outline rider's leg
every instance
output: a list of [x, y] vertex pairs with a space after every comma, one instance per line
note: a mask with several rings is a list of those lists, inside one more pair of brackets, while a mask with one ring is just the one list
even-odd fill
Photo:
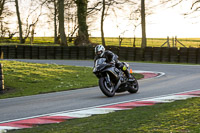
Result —
[[122, 62], [118, 61], [116, 64], [116, 67], [120, 69], [124, 72], [128, 79], [129, 77], [129, 79], [132, 78], [131, 74], [129, 72], [127, 66], [126, 68], [126, 64], [125, 66]]
[[128, 69], [124, 64], [122, 71], [123, 69], [123, 71], [127, 77], [127, 78], [131, 79], [129, 78], [132, 78], [132, 76], [128, 70]]

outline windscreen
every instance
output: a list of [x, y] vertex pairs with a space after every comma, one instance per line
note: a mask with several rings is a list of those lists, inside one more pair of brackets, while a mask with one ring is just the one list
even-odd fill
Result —
[[96, 60], [96, 62], [95, 66], [97, 66], [101, 64], [105, 63], [106, 59], [107, 58], [100, 58]]

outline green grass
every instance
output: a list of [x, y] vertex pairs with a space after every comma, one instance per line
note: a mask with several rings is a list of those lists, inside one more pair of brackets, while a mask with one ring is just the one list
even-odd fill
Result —
[[[92, 68], [84, 67], [68, 66], [64, 65], [48, 64], [27, 63], [23, 62], [11, 61], [1, 61], [1, 62], [4, 66], [3, 70], [5, 78], [5, 83], [6, 89], [4, 94], [0, 94], [0, 99], [6, 98], [23, 96], [39, 94], [44, 93], [54, 92], [61, 91], [70, 90], [74, 89], [90, 87], [99, 85], [98, 84], [98, 80], [94, 74], [92, 72]], [[141, 74], [135, 74], [136, 78], [141, 78]]]
[[200, 133], [200, 98], [194, 98], [183, 101], [176, 101], [172, 103], [158, 104], [153, 106], [139, 107], [130, 110], [120, 111], [108, 114], [100, 115], [96, 115], [91, 117], [78, 119], [68, 120], [64, 122], [57, 124], [40, 125], [29, 129], [12, 130], [7, 133], [38, 133], [96, 133], [190, 133]]
[[[54, 42], [54, 38], [52, 37], [35, 37], [32, 45], [41, 46], [59, 46], [59, 44], [53, 44]], [[200, 46], [200, 38], [179, 38], [177, 39], [187, 47], [194, 47], [199, 48]], [[167, 38], [147, 38], [147, 46], [150, 47], [159, 47], [167, 41]], [[106, 37], [105, 40], [107, 46], [119, 46], [119, 39], [116, 37]], [[20, 45], [19, 42], [18, 38], [14, 37], [12, 40], [8, 40], [2, 39], [1, 38], [0, 45]], [[133, 38], [128, 38], [124, 37], [122, 41], [122, 47], [133, 47]], [[101, 38], [99, 37], [89, 37], [90, 41], [93, 43], [101, 44]], [[141, 47], [141, 38], [136, 38], [136, 42], [135, 43], [136, 47]], [[21, 44], [24, 45], [31, 45], [30, 43], [30, 39], [27, 39], [25, 44]], [[171, 48], [173, 44], [172, 39], [171, 37], [169, 41]], [[72, 42], [68, 42], [69, 46], [73, 46], [73, 40]], [[184, 47], [179, 43], [177, 43], [177, 47]], [[164, 46], [167, 47], [167, 45]]]
[[68, 90], [79, 88], [89, 87], [97, 85], [97, 79], [92, 72], [92, 68], [82, 67], [68, 66], [52, 64], [38, 64], [21, 62], [11, 61], [2, 61], [0, 62], [4, 65], [5, 85], [8, 91], [5, 91], [5, 94], [0, 94], [0, 98], [6, 98], [11, 97], [22, 96], [38, 94], [50, 92], [54, 92]]

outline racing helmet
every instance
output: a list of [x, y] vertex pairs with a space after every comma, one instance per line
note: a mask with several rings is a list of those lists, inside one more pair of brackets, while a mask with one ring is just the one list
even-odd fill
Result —
[[97, 45], [95, 48], [95, 54], [101, 57], [104, 55], [105, 49], [103, 45]]

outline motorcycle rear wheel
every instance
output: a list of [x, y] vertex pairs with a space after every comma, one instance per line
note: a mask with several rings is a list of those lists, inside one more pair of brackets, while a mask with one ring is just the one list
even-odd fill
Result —
[[132, 84], [128, 90], [129, 93], [137, 93], [139, 89], [139, 85], [137, 79], [134, 77], [133, 76], [134, 80]]
[[113, 97], [115, 95], [114, 86], [115, 85], [111, 84], [113, 86], [110, 87], [108, 83], [107, 83], [105, 78], [103, 77], [102, 76], [99, 80], [99, 86], [104, 95], [106, 95], [108, 97]]

